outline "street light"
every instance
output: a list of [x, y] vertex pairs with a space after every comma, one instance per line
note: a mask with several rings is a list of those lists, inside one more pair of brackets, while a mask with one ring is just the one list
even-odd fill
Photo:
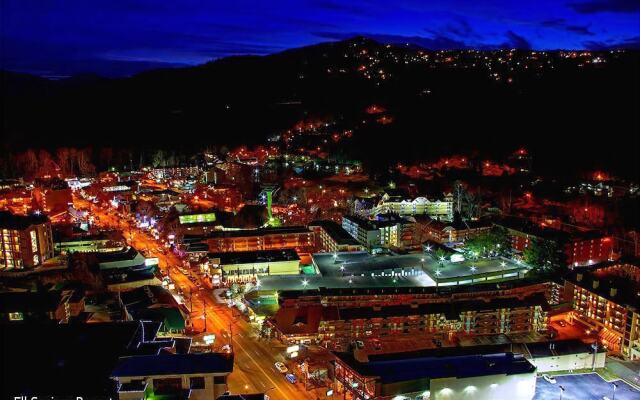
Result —
[[616, 383], [612, 383], [612, 387], [613, 391], [612, 396], [612, 400], [615, 400], [615, 396], [616, 390], [618, 386]]
[[302, 282], [303, 287], [307, 288], [305, 287], [307, 287], [309, 283], [308, 280], [304, 279]]
[[565, 390], [566, 389], [562, 386], [559, 386], [560, 391], [560, 395], [559, 399], [562, 400], [563, 394]]

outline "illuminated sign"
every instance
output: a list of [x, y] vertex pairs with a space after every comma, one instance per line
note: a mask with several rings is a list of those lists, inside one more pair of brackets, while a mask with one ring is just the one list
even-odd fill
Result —
[[111, 192], [126, 191], [132, 189], [128, 186], [124, 185], [119, 185], [115, 186], [111, 186], [103, 187], [103, 191], [106, 192]]
[[286, 351], [287, 353], [291, 353], [298, 352], [300, 349], [299, 345], [295, 345], [287, 347]]
[[145, 261], [145, 265], [148, 266], [158, 265], [159, 263], [159, 259], [157, 258], [146, 258]]
[[203, 214], [183, 215], [179, 216], [179, 220], [181, 224], [203, 223], [204, 222], [216, 222], [216, 217], [215, 213], [205, 213]]

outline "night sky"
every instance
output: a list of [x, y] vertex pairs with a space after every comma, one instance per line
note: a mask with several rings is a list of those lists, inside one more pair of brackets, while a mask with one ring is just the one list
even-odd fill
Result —
[[202, 0], [0, 0], [2, 68], [45, 76], [93, 73], [108, 76], [123, 76], [151, 68], [199, 64], [220, 57], [243, 54], [268, 54], [295, 47], [361, 35], [392, 43], [410, 42], [431, 49], [512, 47], [538, 49], [575, 49], [640, 48], [640, 0], [488, 0], [478, 1], [446, 0], [356, 0], [232, 1]]

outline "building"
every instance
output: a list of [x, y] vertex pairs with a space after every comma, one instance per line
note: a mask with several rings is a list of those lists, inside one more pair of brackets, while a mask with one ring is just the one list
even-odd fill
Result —
[[449, 243], [463, 242], [467, 240], [478, 236], [491, 230], [492, 224], [486, 221], [458, 221], [448, 222], [440, 221], [429, 218], [416, 218], [416, 235], [423, 239], [420, 241], [430, 240], [440, 244]]
[[600, 345], [597, 349], [593, 346], [576, 339], [565, 340], [546, 342], [539, 342], [522, 344], [526, 347], [526, 352], [532, 364], [537, 367], [537, 372], [541, 373], [557, 371], [567, 371], [584, 369], [605, 368], [606, 352]]
[[571, 316], [575, 319], [597, 331], [600, 342], [609, 350], [631, 360], [640, 359], [640, 313], [638, 292], [640, 294], [640, 267], [636, 264], [624, 263], [608, 263], [588, 269], [584, 268], [575, 270], [565, 278], [565, 296], [571, 299], [573, 310]]
[[548, 303], [542, 294], [523, 299], [513, 298], [496, 299], [488, 301], [467, 300], [448, 303], [433, 303], [398, 305], [382, 307], [370, 306], [343, 308], [339, 309], [339, 320], [321, 320], [318, 327], [318, 340], [326, 347], [341, 347], [357, 339], [369, 339], [390, 337], [395, 335], [404, 336], [422, 336], [428, 339], [451, 339], [468, 335], [493, 335], [529, 332], [533, 333], [546, 331]]
[[[160, 324], [136, 322], [59, 324], [47, 322], [43, 323], [3, 324], [2, 356], [3, 370], [2, 392], [6, 395], [38, 396], [44, 393], [48, 396], [75, 398], [79, 396], [86, 398], [115, 398], [117, 394], [116, 384], [110, 377], [113, 369], [121, 356], [146, 352], [157, 354], [161, 348], [173, 348], [173, 343], [165, 341], [158, 342], [155, 337]], [[29, 356], [25, 357], [27, 351]]]
[[151, 398], [180, 398], [196, 400], [204, 400], [215, 399], [227, 392], [227, 377], [233, 370], [233, 354], [222, 353], [137, 355], [121, 357], [110, 376], [117, 382], [118, 400], [135, 400]]
[[378, 215], [376, 220], [371, 220], [356, 216], [344, 216], [342, 220], [342, 228], [361, 244], [369, 249], [377, 247], [402, 247], [413, 244], [413, 222], [405, 218], [399, 217], [393, 214], [386, 214], [382, 215]]
[[160, 285], [161, 282], [157, 274], [158, 268], [158, 258], [146, 258], [133, 247], [126, 247], [119, 251], [94, 253], [101, 274], [105, 281], [108, 290], [115, 291], [129, 290], [148, 285]]
[[522, 354], [506, 353], [484, 354], [469, 354], [470, 349], [451, 348], [415, 353], [400, 353], [362, 356], [357, 353], [336, 353], [335, 366], [335, 381], [338, 392], [350, 393], [352, 399], [415, 399], [419, 400], [472, 398], [478, 400], [510, 399], [517, 400], [531, 400], [535, 394], [536, 376], [536, 369]]
[[495, 286], [477, 290], [457, 289], [441, 293], [429, 288], [328, 289], [322, 289], [317, 292], [280, 292], [280, 307], [273, 320], [277, 334], [283, 341], [291, 342], [315, 341], [328, 348], [343, 349], [355, 340], [370, 340], [395, 337], [422, 337], [425, 343], [435, 340], [456, 340], [467, 336], [546, 332], [548, 304], [546, 297], [547, 286], [540, 284], [495, 291]]
[[120, 293], [119, 296], [120, 301], [125, 310], [125, 314], [129, 319], [138, 320], [153, 321], [162, 323], [161, 330], [171, 333], [182, 333], [190, 322], [189, 318], [190, 314], [189, 311], [184, 304], [180, 304], [169, 291], [161, 286], [149, 285]]
[[449, 195], [442, 200], [435, 200], [431, 201], [424, 197], [419, 197], [412, 199], [401, 198], [401, 196], [388, 193], [385, 193], [377, 205], [372, 208], [372, 215], [392, 213], [402, 216], [410, 216], [425, 215], [438, 220], [452, 221], [453, 217], [453, 196]]
[[315, 244], [314, 233], [305, 227], [293, 226], [289, 227], [264, 228], [241, 230], [215, 231], [208, 233], [200, 240], [208, 245], [208, 250], [215, 253], [271, 250], [294, 249], [298, 251], [305, 252], [313, 251]]
[[328, 220], [323, 220], [321, 221], [313, 221], [307, 226], [315, 233], [316, 247], [319, 249], [326, 252], [339, 252], [362, 251], [366, 250], [366, 248], [351, 236], [347, 231], [334, 221]]
[[210, 253], [208, 257], [210, 262], [214, 268], [221, 268], [223, 275], [223, 279], [227, 282], [252, 282], [257, 280], [257, 277], [267, 275], [298, 275], [300, 272], [300, 258], [294, 250], [290, 249], [282, 250], [271, 250], [240, 252]]
[[506, 228], [511, 239], [511, 246], [517, 252], [523, 252], [535, 240], [548, 241], [558, 245], [560, 251], [564, 254], [567, 265], [575, 266], [596, 264], [612, 259], [613, 255], [614, 242], [612, 237], [596, 231], [561, 230], [548, 228], [523, 220], [512, 218], [500, 220], [496, 225]]
[[39, 322], [48, 321], [52, 321], [60, 323], [65, 323], [84, 312], [85, 300], [84, 293], [79, 290], [65, 290], [61, 291], [31, 292], [6, 292], [0, 293], [0, 323]]
[[54, 244], [56, 251], [63, 254], [73, 253], [78, 252], [82, 253], [105, 252], [111, 252], [120, 251], [125, 247], [126, 242], [122, 236], [116, 232], [100, 232], [95, 234], [91, 234], [73, 235], [57, 239]]
[[54, 248], [50, 221], [46, 216], [37, 214], [26, 216], [12, 214], [5, 211], [0, 211], [0, 245], [1, 249], [0, 256], [0, 270], [24, 269], [37, 267], [42, 265], [46, 261], [54, 256]]

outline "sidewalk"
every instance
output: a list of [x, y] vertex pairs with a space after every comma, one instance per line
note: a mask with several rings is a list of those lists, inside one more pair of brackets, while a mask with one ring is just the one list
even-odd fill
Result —
[[606, 368], [634, 387], [640, 389], [640, 361], [624, 361], [609, 357], [608, 356], [606, 363]]

